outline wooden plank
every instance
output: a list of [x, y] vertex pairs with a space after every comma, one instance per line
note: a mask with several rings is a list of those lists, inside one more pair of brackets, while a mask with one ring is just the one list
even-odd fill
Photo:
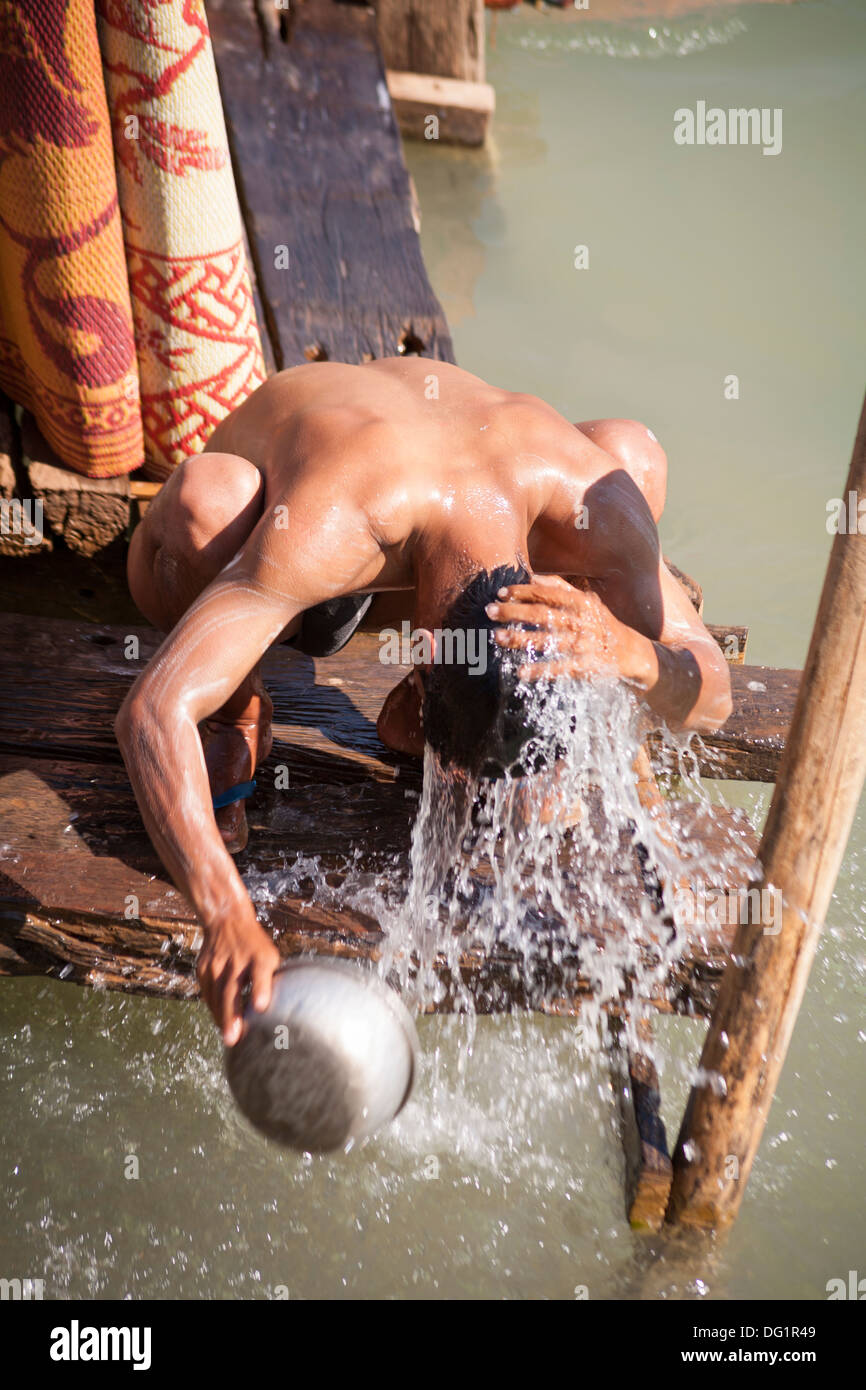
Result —
[[[611, 1019], [611, 1031], [616, 1044], [612, 1059], [619, 1103], [621, 1134], [626, 1166], [625, 1182], [626, 1208], [630, 1225], [637, 1230], [659, 1231], [663, 1225], [672, 1176], [672, 1166], [660, 1110], [661, 1102], [659, 1080], [652, 1056], [654, 1046], [652, 1027], [648, 1019], [638, 1017], [629, 1042], [623, 1020]], [[679, 845], [679, 837], [671, 819], [669, 804], [662, 795], [646, 747], [641, 747], [633, 765], [640, 802], [651, 817], [662, 842], [676, 853]], [[669, 891], [689, 885], [684, 876], [674, 884], [664, 885]]]
[[625, 1191], [627, 1215], [633, 1230], [658, 1231], [663, 1226], [672, 1178], [672, 1164], [660, 1108], [661, 1100], [658, 1074], [649, 1052], [652, 1041], [652, 1031], [648, 1020], [643, 1020], [638, 1028], [645, 1045], [633, 1048], [627, 1046], [621, 1020], [612, 1017], [611, 1026], [615, 1042], [611, 1059], [617, 1093], [625, 1167]]
[[[676, 1149], [669, 1220], [706, 1229], [728, 1226], [736, 1218], [781, 1072], [866, 775], [866, 536], [850, 532], [835, 535], [785, 754], [761, 842], [759, 887], [781, 895], [783, 909], [769, 922], [754, 919], [739, 926], [732, 957], [700, 1058], [700, 1074], [706, 1079], [692, 1088]], [[844, 494], [866, 495], [866, 404], [864, 400]]]
[[371, 8], [308, 0], [275, 35], [271, 24], [259, 25], [253, 0], [209, 0], [208, 14], [238, 188], [264, 308], [278, 369], [313, 360], [364, 361], [411, 351], [453, 362], [453, 350], [443, 313], [429, 285], [413, 218], [410, 188], [376, 37], [375, 16]]
[[386, 73], [388, 89], [399, 128], [403, 137], [474, 147], [484, 144], [495, 107], [495, 94], [491, 84], [465, 81], [410, 72], [400, 72], [388, 69]]
[[[112, 736], [112, 718], [134, 676], [156, 647], [157, 635], [143, 628], [139, 633], [6, 616], [0, 620], [0, 639], [12, 654], [0, 677], [0, 822], [5, 846], [0, 892], [0, 972], [48, 971], [81, 982], [188, 997], [194, 990], [195, 933], [191, 910], [167, 879], [145, 834]], [[283, 648], [269, 656], [265, 674], [276, 701], [275, 744], [250, 807], [251, 846], [239, 860], [241, 871], [283, 872], [287, 849], [318, 856], [330, 882], [339, 883], [349, 861], [372, 873], [387, 873], [396, 860], [405, 866], [421, 777], [419, 761], [394, 757], [378, 743], [374, 722], [383, 692], [402, 672], [382, 669], [368, 635], [357, 639], [362, 653], [316, 662]], [[503, 946], [486, 955], [467, 948], [460, 967], [482, 1011], [531, 1005], [573, 1014], [590, 987], [580, 968], [580, 949], [551, 941], [551, 962], [539, 962], [536, 980], [525, 981], [520, 954]], [[287, 954], [306, 948], [373, 959], [381, 948], [381, 929], [360, 913], [322, 907], [306, 890], [285, 894], [265, 915]], [[712, 1003], [732, 932], [724, 928], [696, 934], [673, 973], [670, 993], [659, 990], [655, 1007], [705, 1013]], [[710, 843], [719, 862], [738, 846], [745, 878], [755, 845], [741, 819], [719, 816], [711, 827], [693, 815], [682, 834]], [[624, 896], [645, 891], [633, 863]], [[586, 949], [598, 950], [609, 937], [595, 932], [584, 936]], [[275, 773], [283, 764], [291, 770], [288, 790], [278, 789]], [[130, 636], [139, 637], [137, 658], [126, 659]], [[634, 846], [622, 845], [623, 864]]]
[[719, 624], [705, 623], [707, 629], [724, 653], [730, 665], [744, 665], [749, 633], [749, 628], [741, 625]]
[[730, 668], [733, 703], [732, 715], [720, 731], [702, 737], [698, 763], [703, 776], [774, 783], [779, 769], [802, 675], [799, 670], [758, 666], [735, 665]]
[[[94, 763], [58, 763], [0, 756], [0, 811], [5, 847], [0, 886], [0, 973], [51, 973], [84, 984], [189, 998], [196, 992], [194, 968], [199, 939], [191, 908], [169, 883], [138, 821], [135, 804], [120, 768]], [[304, 788], [290, 798], [264, 792], [251, 816], [251, 845], [239, 861], [241, 871], [284, 872], [287, 848], [319, 856], [331, 882], [338, 883], [347, 864], [393, 878], [396, 857], [406, 870], [414, 800], [408, 802], [401, 787], [372, 784], [350, 813], [345, 792], [337, 786]], [[479, 1012], [533, 1007], [574, 1016], [591, 987], [579, 964], [583, 948], [594, 954], [624, 929], [612, 926], [606, 932], [586, 931], [582, 945], [550, 935], [550, 953], [538, 952], [535, 979], [526, 981], [523, 954], [497, 942], [486, 954], [468, 947], [461, 952], [460, 975], [472, 990]], [[373, 961], [380, 955], [383, 935], [379, 924], [355, 909], [327, 907], [300, 892], [285, 892], [278, 904], [260, 908], [261, 919], [273, 930], [283, 955], [312, 950]], [[688, 940], [668, 984], [647, 1001], [658, 1009], [704, 1015], [712, 1004], [733, 932], [723, 927]], [[622, 891], [626, 914], [637, 910], [637, 877], [634, 873]], [[438, 966], [448, 989], [440, 1008], [452, 1006], [454, 985], [441, 959]], [[732, 821], [715, 828], [718, 836], [735, 829]], [[649, 960], [656, 953], [650, 938], [643, 947]]]
[[[32, 755], [120, 761], [110, 724], [129, 684], [158, 646], [159, 634], [147, 627], [82, 626], [64, 621], [6, 614], [0, 617], [0, 640], [9, 654], [8, 679], [15, 687], [0, 702], [0, 752], [28, 751]], [[308, 780], [310, 767], [331, 781], [356, 781], [372, 757], [374, 777], [390, 781], [399, 775], [417, 778], [417, 761], [385, 751], [376, 734], [375, 723], [385, 697], [405, 670], [381, 664], [377, 659], [379, 647], [375, 633], [359, 633], [339, 656], [313, 664], [284, 647], [269, 654], [264, 663], [265, 680], [274, 699], [276, 735], [306, 750], [307, 761], [293, 775]], [[697, 753], [702, 776], [774, 782], [802, 673], [763, 667], [731, 667], [734, 712], [723, 730], [702, 739]], [[62, 697], [63, 686], [83, 670], [99, 672], [99, 687], [85, 686], [76, 700]], [[137, 642], [138, 657], [127, 658], [131, 637]], [[319, 729], [333, 729], [333, 737], [320, 734]]]

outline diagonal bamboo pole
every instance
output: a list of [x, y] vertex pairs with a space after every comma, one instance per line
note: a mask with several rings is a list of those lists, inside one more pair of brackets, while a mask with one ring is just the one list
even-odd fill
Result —
[[[725, 1227], [734, 1221], [761, 1137], [792, 1033], [866, 774], [866, 534], [854, 530], [835, 536], [788, 742], [759, 851], [763, 886], [782, 893], [781, 930], [776, 923], [748, 922], [739, 928], [700, 1060], [702, 1081], [693, 1086], [676, 1149], [667, 1221], [697, 1227]], [[849, 472], [845, 500], [866, 498], [866, 406], [864, 402]]]

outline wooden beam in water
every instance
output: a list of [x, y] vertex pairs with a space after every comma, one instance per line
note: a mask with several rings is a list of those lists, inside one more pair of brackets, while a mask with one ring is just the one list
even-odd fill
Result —
[[[178, 998], [196, 997], [195, 960], [201, 937], [189, 905], [169, 883], [138, 820], [134, 801], [120, 769], [97, 763], [61, 763], [0, 757], [0, 818], [4, 827], [4, 861], [0, 876], [0, 975], [45, 974], [92, 986]], [[253, 820], [250, 846], [239, 865], [243, 872], [284, 874], [287, 849], [318, 856], [331, 881], [341, 878], [341, 865], [360, 853], [359, 868], [393, 875], [394, 855], [401, 850], [406, 865], [412, 810], [397, 787], [367, 797], [352, 817], [341, 813], [345, 790], [331, 785], [305, 797], [281, 820], [274, 802]], [[528, 1008], [575, 1017], [592, 988], [581, 957], [592, 957], [624, 932], [618, 923], [606, 930], [587, 930], [579, 943], [559, 941], [551, 928], [548, 953], [536, 944], [529, 975], [522, 954], [501, 943], [486, 952], [467, 946], [458, 959], [460, 977], [481, 1013]], [[356, 909], [324, 905], [299, 889], [280, 891], [278, 903], [259, 911], [285, 957], [307, 951], [369, 961], [378, 960], [385, 938], [380, 924]], [[685, 946], [668, 982], [647, 1002], [661, 1011], [707, 1015], [733, 931], [725, 926], [699, 930]], [[748, 862], [755, 846], [744, 825], [725, 816], [714, 832], [720, 841], [731, 834], [740, 838]], [[436, 1009], [453, 1008], [456, 983], [443, 957], [437, 967], [447, 991]], [[624, 914], [637, 913], [638, 873], [623, 885]], [[293, 817], [306, 834], [286, 834], [282, 826]], [[644, 956], [653, 959], [657, 950], [648, 939]]]
[[627, 1215], [633, 1230], [656, 1232], [662, 1227], [669, 1196], [673, 1170], [661, 1110], [660, 1084], [656, 1068], [651, 1056], [652, 1030], [648, 1019], [640, 1024], [644, 1046], [626, 1047], [620, 1019], [611, 1018], [611, 1029], [616, 1041], [611, 1057], [617, 1096], [625, 1164], [625, 1191]]
[[[8, 655], [0, 677], [0, 823], [4, 848], [0, 885], [0, 972], [58, 974], [77, 982], [177, 997], [193, 997], [197, 930], [190, 907], [168, 881], [144, 831], [113, 736], [112, 719], [132, 680], [158, 644], [158, 634], [7, 615], [0, 619], [0, 641]], [[342, 654], [319, 663], [283, 648], [267, 656], [264, 674], [275, 699], [275, 744], [249, 808], [251, 845], [239, 862], [242, 872], [285, 873], [286, 853], [315, 855], [334, 882], [357, 851], [361, 868], [386, 874], [396, 854], [405, 865], [421, 781], [420, 763], [388, 753], [376, 737], [375, 718], [385, 692], [403, 673], [377, 662], [375, 636], [361, 633]], [[520, 954], [501, 945], [487, 955], [467, 948], [459, 968], [481, 1012], [528, 1006], [574, 1015], [590, 988], [579, 952], [602, 950], [611, 937], [587, 931], [579, 949], [567, 942], [560, 962], [553, 934], [547, 959], [539, 952], [534, 975], [526, 979]], [[279, 894], [279, 904], [263, 911], [286, 955], [306, 949], [373, 960], [382, 948], [382, 928], [362, 913], [313, 901], [309, 884], [300, 881]], [[695, 935], [654, 1006], [704, 1015], [711, 1006], [732, 932], [724, 927]], [[741, 882], [746, 882], [755, 839], [731, 812], [711, 826], [694, 818], [683, 833], [711, 841], [719, 861], [732, 846], [742, 850]], [[277, 791], [275, 771], [284, 764], [290, 769], [289, 789]], [[640, 874], [634, 870], [623, 893], [642, 893]]]
[[[759, 850], [762, 875], [758, 886], [782, 894], [781, 923], [748, 922], [740, 925], [700, 1060], [703, 1082], [692, 1089], [676, 1148], [668, 1220], [705, 1229], [729, 1226], [736, 1218], [784, 1062], [866, 774], [866, 536], [850, 533], [835, 536], [785, 754]], [[864, 400], [844, 495], [866, 496], [866, 404]]]
[[[159, 645], [159, 635], [148, 627], [93, 626], [8, 614], [0, 616], [0, 639], [8, 656], [5, 673], [10, 692], [0, 705], [0, 752], [29, 751], [33, 756], [81, 757], [121, 762], [110, 725], [129, 685]], [[329, 776], [343, 782], [356, 780], [369, 767], [374, 778], [418, 777], [418, 761], [390, 753], [379, 743], [374, 724], [386, 696], [408, 668], [383, 665], [378, 659], [379, 645], [375, 633], [361, 632], [338, 656], [314, 663], [284, 648], [271, 652], [264, 663], [266, 682], [276, 705], [277, 734], [306, 747], [313, 761], [325, 757], [323, 740], [311, 732], [322, 721], [336, 733], [332, 751], [339, 754]], [[744, 666], [731, 668], [734, 712], [722, 731], [704, 737], [698, 759], [703, 776], [773, 782], [783, 753], [801, 672]], [[74, 688], [80, 673], [100, 671], [105, 700], [87, 684], [77, 697]], [[341, 711], [346, 712], [347, 726], [341, 726]], [[296, 774], [303, 779], [307, 771], [301, 766]]]
[[444, 314], [429, 285], [413, 215], [411, 191], [377, 40], [375, 14], [369, 7], [312, 0], [294, 9], [286, 24], [260, 23], [254, 0], [208, 0], [208, 16], [238, 190], [251, 247], [264, 315], [278, 370], [317, 359], [356, 363], [409, 352], [453, 362], [453, 350]]

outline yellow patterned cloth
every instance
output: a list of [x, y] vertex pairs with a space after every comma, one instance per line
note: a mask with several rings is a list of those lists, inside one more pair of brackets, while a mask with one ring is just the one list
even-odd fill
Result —
[[144, 462], [149, 476], [164, 479], [181, 460], [200, 451], [216, 424], [263, 380], [265, 374], [214, 62], [202, 0], [96, 0], [65, 0], [5, 0], [0, 21], [0, 101], [0, 382], [12, 397], [33, 410], [47, 438], [68, 465], [96, 477], [132, 470]]

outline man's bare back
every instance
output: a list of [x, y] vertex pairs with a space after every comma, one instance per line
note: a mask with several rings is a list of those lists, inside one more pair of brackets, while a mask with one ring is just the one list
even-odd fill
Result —
[[[236, 804], [214, 818], [212, 796], [248, 776], [270, 749], [270, 704], [257, 672], [260, 659], [274, 642], [297, 637], [305, 611], [345, 595], [376, 593], [366, 624], [382, 628], [402, 612], [419, 628], [435, 630], [455, 595], [478, 571], [521, 562], [532, 578], [486, 610], [500, 624], [502, 647], [527, 647], [526, 624], [556, 639], [560, 657], [543, 674], [615, 674], [630, 682], [649, 706], [676, 727], [714, 728], [724, 721], [730, 709], [729, 679], [720, 652], [661, 558], [656, 526], [664, 503], [666, 460], [654, 436], [635, 421], [591, 421], [575, 427], [541, 400], [497, 389], [451, 365], [417, 358], [396, 358], [364, 365], [310, 364], [271, 378], [215, 430], [204, 454], [183, 464], [166, 484], [132, 539], [129, 573], [133, 597], [147, 617], [170, 634], [126, 701], [117, 721], [117, 734], [148, 830], [174, 880], [195, 905], [206, 934], [198, 971], [203, 993], [230, 1044], [240, 1036], [240, 984], [251, 979], [255, 1006], [265, 1007], [278, 954], [262, 930], [226, 847], [245, 843], [244, 813]], [[379, 719], [379, 735], [393, 747], [417, 753], [423, 745], [420, 680], [408, 678], [392, 693]]]

